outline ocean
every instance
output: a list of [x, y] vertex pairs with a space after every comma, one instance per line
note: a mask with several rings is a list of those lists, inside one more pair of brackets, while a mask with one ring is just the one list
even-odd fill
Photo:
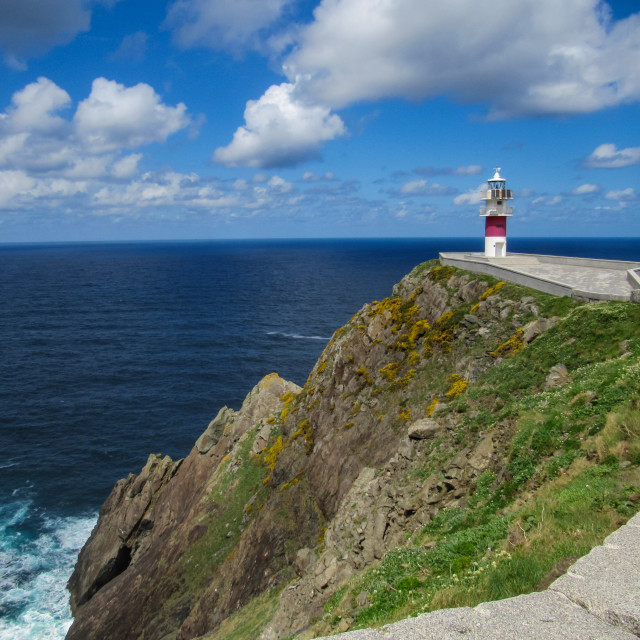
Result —
[[[150, 453], [170, 454], [175, 460], [187, 455], [199, 435], [223, 405], [238, 409], [244, 397], [263, 376], [273, 371], [301, 385], [335, 329], [345, 323], [364, 303], [390, 295], [393, 284], [420, 262], [436, 257], [439, 251], [481, 251], [484, 239], [416, 239], [233, 241], [0, 245], [0, 490], [0, 640], [62, 640], [71, 622], [66, 585], [78, 552], [96, 521], [98, 510], [117, 480], [141, 469]], [[640, 239], [516, 239], [509, 239], [509, 251], [640, 261]]]

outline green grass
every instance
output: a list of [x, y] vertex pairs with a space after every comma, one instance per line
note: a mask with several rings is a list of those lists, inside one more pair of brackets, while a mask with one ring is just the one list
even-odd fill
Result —
[[[435, 608], [473, 605], [534, 590], [557, 563], [586, 553], [640, 508], [640, 489], [635, 467], [621, 468], [620, 462], [640, 464], [640, 306], [627, 303], [610, 303], [603, 305], [577, 305], [573, 301], [537, 293], [533, 296], [543, 315], [567, 315], [513, 358], [508, 358], [487, 373], [449, 406], [450, 412], [469, 411], [451, 435], [452, 442], [475, 442], [473, 434], [501, 425], [509, 439], [505, 474], [487, 468], [476, 480], [466, 508], [443, 509], [417, 534], [412, 535], [407, 545], [388, 552], [379, 563], [334, 595], [328, 611], [367, 590], [370, 604], [353, 612], [354, 628], [376, 626]], [[446, 463], [436, 446], [421, 466], [407, 475], [419, 482]], [[543, 384], [550, 368], [560, 362], [567, 365], [571, 380], [561, 387], [545, 390]], [[431, 383], [445, 377], [446, 362], [433, 360], [427, 368], [432, 373]], [[530, 292], [507, 284], [499, 292], [501, 296], [517, 299]], [[621, 341], [632, 354], [621, 359]], [[452, 275], [442, 269], [436, 277], [442, 280]], [[452, 323], [459, 317], [459, 310], [450, 315]], [[425, 384], [418, 373], [416, 384]]]
[[[215, 476], [216, 481], [209, 497], [212, 515], [200, 524], [207, 528], [203, 535], [194, 542], [180, 559], [181, 569], [188, 585], [195, 587], [201, 585], [226, 558], [240, 538], [240, 524], [246, 515], [251, 516], [255, 509], [245, 514], [245, 507], [253, 495], [267, 494], [263, 482], [267, 471], [258, 460], [252, 460], [249, 454], [255, 432], [255, 428], [239, 447], [236, 458], [229, 457], [221, 462]], [[253, 507], [259, 503], [259, 498]]]
[[274, 615], [278, 607], [281, 588], [277, 588], [263, 593], [252, 600], [249, 605], [245, 606], [225, 619], [216, 632], [203, 636], [201, 640], [255, 640]]

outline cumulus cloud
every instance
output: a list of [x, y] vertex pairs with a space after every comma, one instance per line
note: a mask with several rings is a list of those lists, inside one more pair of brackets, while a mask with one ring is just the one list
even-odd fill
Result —
[[58, 116], [52, 113], [70, 105], [71, 101], [69, 94], [47, 78], [41, 77], [36, 82], [28, 85], [23, 89], [15, 93], [12, 97], [12, 103], [0, 120], [1, 124], [9, 130], [15, 132], [52, 132], [64, 126], [64, 120]]
[[613, 190], [607, 193], [605, 197], [610, 200], [614, 200], [624, 202], [637, 200], [639, 196], [633, 188], [630, 187], [622, 190]]
[[[239, 166], [271, 166], [295, 164], [316, 154], [321, 144], [345, 132], [332, 118], [331, 112], [355, 103], [393, 98], [423, 100], [443, 95], [462, 103], [488, 105], [488, 119], [528, 116], [551, 116], [586, 113], [640, 100], [640, 12], [621, 20], [613, 20], [608, 5], [598, 0], [568, 0], [559, 5], [556, 0], [495, 0], [488, 14], [486, 5], [475, 0], [453, 0], [437, 4], [416, 0], [324, 0], [315, 8], [313, 21], [295, 31], [295, 41], [281, 67], [289, 83], [270, 88], [259, 100], [247, 103], [246, 126], [239, 128], [231, 145], [216, 152], [216, 161]], [[315, 135], [306, 127], [302, 144], [276, 123], [282, 122], [282, 114], [276, 114], [273, 126], [251, 125], [247, 118], [259, 106], [273, 104], [272, 93], [281, 93], [286, 85], [288, 97], [305, 111], [321, 108], [322, 117], [315, 117]], [[181, 0], [174, 7], [186, 6], [204, 16], [204, 0]], [[273, 0], [274, 6], [266, 2], [264, 11], [276, 16], [283, 0]], [[208, 20], [204, 20], [201, 26], [194, 26], [188, 41], [197, 41]], [[476, 175], [480, 168], [474, 165], [453, 175]], [[217, 17], [220, 2], [208, 2]], [[269, 20], [259, 11], [261, 25]]]
[[237, 167], [270, 168], [298, 164], [313, 157], [317, 157], [319, 144], [345, 134], [345, 126], [340, 117], [331, 113], [327, 107], [315, 104], [307, 104], [297, 97], [294, 84], [285, 83], [271, 86], [259, 100], [248, 102], [244, 115], [246, 125], [238, 128], [231, 143], [226, 147], [217, 148], [213, 156], [214, 161], [228, 166]]
[[40, 78], [14, 94], [11, 103], [0, 116], [0, 203], [4, 208], [23, 206], [26, 202], [40, 198], [65, 199], [83, 197], [102, 189], [103, 184], [129, 181], [138, 176], [142, 153], [126, 153], [131, 149], [166, 140], [168, 136], [189, 125], [189, 119], [184, 104], [173, 107], [165, 105], [149, 85], [139, 85], [129, 88], [101, 78], [95, 81], [90, 96], [79, 104], [73, 114], [72, 101], [67, 92], [47, 78]]
[[429, 176], [442, 175], [465, 176], [480, 175], [484, 168], [480, 165], [469, 165], [467, 166], [462, 166], [455, 168], [445, 168], [423, 167], [414, 169], [414, 174]]
[[132, 154], [124, 157], [113, 163], [112, 172], [113, 176], [120, 179], [129, 179], [138, 174], [138, 164], [142, 158], [142, 154]]
[[95, 152], [110, 151], [121, 148], [134, 148], [155, 142], [164, 142], [168, 136], [186, 127], [190, 122], [186, 112], [186, 106], [182, 103], [172, 107], [162, 104], [160, 97], [149, 85], [141, 83], [133, 87], [127, 88], [120, 84], [103, 78], [98, 78], [93, 81], [91, 95], [79, 104], [74, 119], [77, 133], [88, 148]]
[[165, 24], [171, 30], [177, 43], [183, 47], [202, 46], [215, 49], [229, 49], [235, 53], [247, 48], [255, 48], [260, 44], [262, 32], [277, 22], [286, 7], [292, 4], [292, 0], [235, 0], [231, 3], [227, 0], [177, 0], [169, 7]]
[[14, 171], [10, 170], [4, 171], [0, 170], [0, 207], [4, 207], [13, 199], [17, 196], [27, 193], [36, 186], [35, 180], [29, 176], [23, 171]]
[[600, 192], [601, 188], [599, 185], [588, 184], [584, 184], [572, 190], [571, 194], [579, 196], [582, 195], [591, 195]]
[[640, 163], [640, 147], [632, 147], [618, 150], [616, 144], [606, 143], [597, 147], [585, 161], [584, 165], [589, 168], [621, 168]]
[[562, 196], [557, 195], [551, 198], [544, 196], [542, 196], [533, 200], [532, 204], [536, 205], [553, 206], [560, 204], [563, 200]]
[[399, 190], [399, 195], [406, 196], [427, 196], [450, 195], [457, 192], [450, 187], [443, 186], [437, 183], [429, 184], [425, 179], [420, 179], [405, 183]]
[[314, 13], [315, 21], [301, 32], [299, 44], [285, 62], [284, 69], [289, 78], [302, 81], [308, 93], [336, 108], [358, 101], [397, 97], [421, 99], [447, 94], [463, 102], [490, 103], [493, 117], [582, 113], [640, 98], [639, 39], [640, 13], [616, 22], [612, 21], [599, 0], [571, 0], [559, 6], [555, 0], [495, 0], [488, 15], [486, 5], [470, 0], [454, 0], [436, 5], [419, 0], [324, 0]]
[[454, 204], [459, 205], [473, 205], [480, 204], [487, 191], [487, 183], [482, 183], [482, 184], [467, 192], [459, 195], [454, 198]]
[[311, 183], [311, 182], [334, 181], [336, 178], [334, 172], [327, 172], [322, 175], [317, 175], [312, 172], [308, 171], [303, 174], [301, 179], [303, 183], [304, 182]]

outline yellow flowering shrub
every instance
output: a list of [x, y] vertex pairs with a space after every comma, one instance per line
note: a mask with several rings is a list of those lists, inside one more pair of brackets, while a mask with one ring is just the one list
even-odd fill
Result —
[[524, 331], [519, 327], [514, 334], [506, 341], [502, 344], [498, 346], [495, 350], [489, 353], [494, 357], [509, 357], [514, 355], [524, 348], [525, 344], [523, 339]]
[[274, 469], [278, 455], [281, 453], [284, 447], [284, 442], [283, 437], [284, 436], [280, 435], [271, 447], [267, 449], [263, 455], [263, 462], [266, 467], [271, 471]]
[[468, 387], [469, 381], [458, 374], [455, 373], [450, 376], [449, 381], [450, 386], [448, 390], [445, 394], [446, 398], [453, 399], [463, 393]]
[[425, 413], [426, 417], [431, 417], [437, 405], [441, 403], [437, 396], [435, 396], [432, 401], [428, 406]]
[[506, 282], [502, 281], [500, 282], [486, 290], [481, 296], [481, 300], [485, 300], [489, 297], [493, 295], [499, 290], [506, 284]]

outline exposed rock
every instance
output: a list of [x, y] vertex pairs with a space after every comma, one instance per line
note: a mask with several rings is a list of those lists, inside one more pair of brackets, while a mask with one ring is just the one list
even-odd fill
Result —
[[527, 344], [534, 340], [538, 335], [547, 330], [558, 321], [558, 316], [554, 316], [551, 318], [540, 318], [527, 324], [523, 329], [523, 340], [525, 344]]
[[477, 474], [490, 467], [490, 463], [495, 452], [495, 446], [492, 434], [488, 435], [480, 441], [480, 442], [469, 457], [467, 461], [468, 466], [472, 468], [475, 472]]
[[356, 605], [360, 608], [364, 607], [369, 605], [370, 599], [370, 595], [368, 591], [361, 591], [356, 598]]
[[547, 389], [563, 385], [569, 382], [570, 380], [567, 368], [565, 365], [560, 363], [551, 368], [545, 380], [545, 388]]
[[308, 571], [310, 567], [314, 565], [316, 561], [316, 554], [311, 549], [307, 548], [303, 548], [298, 551], [296, 556], [295, 565], [296, 572], [299, 576], [303, 576]]
[[460, 297], [466, 302], [471, 302], [480, 298], [481, 294], [488, 288], [488, 284], [484, 281], [478, 280], [472, 280], [460, 288]]
[[[526, 313], [533, 314], [533, 300], [504, 301], [498, 293], [479, 302], [488, 282], [446, 269], [438, 274], [419, 267], [393, 288], [397, 298], [364, 306], [343, 329], [338, 330], [318, 361], [303, 389], [273, 374], [262, 379], [247, 396], [239, 411], [223, 407], [198, 439], [190, 454], [182, 463], [152, 455], [140, 474], [118, 482], [102, 509], [98, 525], [83, 550], [69, 585], [75, 617], [67, 640], [186, 640], [210, 637], [228, 616], [275, 587], [282, 587], [276, 612], [262, 631], [261, 640], [273, 640], [302, 633], [309, 638], [314, 620], [324, 620], [324, 605], [346, 581], [405, 541], [446, 507], [465, 506], [477, 479], [488, 467], [499, 473], [507, 452], [496, 425], [476, 440], [473, 434], [461, 446], [455, 436], [464, 422], [463, 403], [448, 403], [446, 376], [455, 371], [472, 381], [500, 360], [487, 356], [487, 350], [509, 338]], [[340, 608], [344, 629], [352, 625], [351, 599]], [[430, 418], [417, 419], [436, 395], [441, 399]], [[368, 592], [361, 592], [354, 605], [365, 608], [371, 600]], [[539, 318], [530, 335], [544, 330], [547, 321]], [[437, 375], [429, 377], [430, 360]]]
[[198, 451], [202, 454], [207, 453], [220, 439], [224, 431], [225, 427], [233, 422], [235, 415], [235, 411], [225, 406], [221, 408], [216, 417], [209, 424], [207, 428], [197, 440], [195, 445]]
[[[78, 607], [88, 601], [106, 584], [122, 573], [130, 565], [132, 554], [130, 539], [140, 528], [140, 533], [143, 537], [153, 525], [155, 515], [147, 512], [154, 493], [158, 492], [164, 483], [169, 481], [180, 465], [180, 462], [174, 463], [168, 456], [164, 458], [158, 455], [151, 455], [138, 477], [131, 473], [128, 478], [118, 482], [100, 512], [100, 520], [80, 554], [74, 571], [68, 585], [72, 612], [76, 611]], [[140, 546], [142, 540], [137, 540], [136, 544]], [[144, 522], [144, 527], [139, 526]]]
[[265, 421], [255, 437], [254, 443], [251, 450], [251, 455], [257, 455], [263, 452], [269, 440], [272, 428], [272, 422]]
[[440, 432], [443, 430], [443, 426], [431, 418], [424, 418], [414, 422], [408, 429], [408, 434], [409, 438], [416, 440], [432, 439]]

